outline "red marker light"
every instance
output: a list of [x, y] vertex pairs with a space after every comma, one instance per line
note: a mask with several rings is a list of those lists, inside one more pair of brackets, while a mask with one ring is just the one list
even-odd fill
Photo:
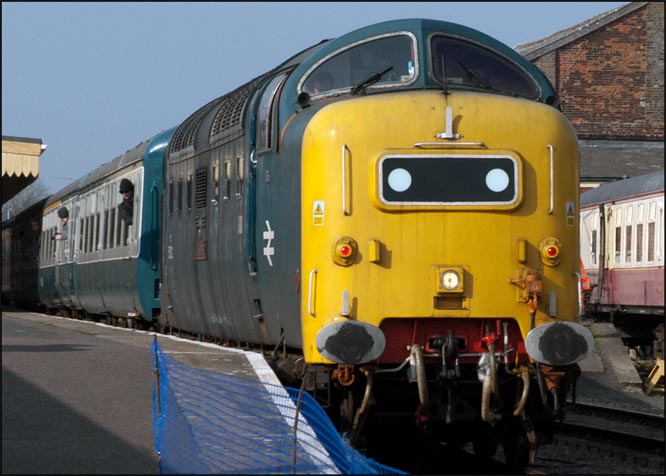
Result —
[[350, 236], [339, 236], [334, 240], [331, 252], [332, 252], [331, 256], [334, 263], [341, 266], [348, 266], [352, 265], [357, 255], [358, 249], [356, 242]]
[[539, 247], [541, 251], [542, 262], [548, 266], [554, 266], [558, 265], [560, 261], [561, 247], [561, 242], [557, 238], [549, 237], [542, 240]]

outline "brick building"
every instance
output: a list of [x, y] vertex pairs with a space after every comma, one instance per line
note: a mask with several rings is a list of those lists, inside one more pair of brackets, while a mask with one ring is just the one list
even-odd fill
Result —
[[518, 45], [515, 49], [542, 70], [549, 78], [558, 92], [562, 110], [575, 127], [580, 141], [581, 163], [581, 185], [583, 189], [626, 176], [634, 176], [664, 169], [664, 4], [660, 2], [632, 2], [534, 42]]

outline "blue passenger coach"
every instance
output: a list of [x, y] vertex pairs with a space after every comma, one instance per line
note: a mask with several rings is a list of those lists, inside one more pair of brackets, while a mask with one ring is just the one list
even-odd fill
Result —
[[[108, 317], [142, 318], [150, 322], [159, 312], [160, 267], [159, 260], [160, 201], [161, 197], [163, 153], [174, 130], [169, 129], [129, 150], [53, 196], [47, 202], [44, 213], [44, 245], [40, 258], [40, 296], [47, 307], [58, 307], [73, 316], [79, 311]], [[134, 186], [132, 224], [121, 219], [118, 207], [124, 198], [119, 192], [122, 179], [128, 179]], [[68, 240], [52, 240], [51, 236], [63, 226], [57, 212], [63, 207], [67, 208], [69, 215]]]
[[[80, 180], [79, 178], [47, 199], [44, 208], [41, 228], [42, 232], [38, 276], [38, 292], [41, 303], [48, 309], [62, 308], [62, 312], [72, 311], [78, 307], [74, 283], [76, 270], [74, 263], [74, 253], [76, 245], [76, 228], [77, 222], [75, 218], [77, 208]], [[59, 240], [55, 239], [56, 232], [63, 232], [63, 225], [57, 211], [62, 208], [67, 209], [69, 214], [67, 227], [68, 236], [73, 239]]]

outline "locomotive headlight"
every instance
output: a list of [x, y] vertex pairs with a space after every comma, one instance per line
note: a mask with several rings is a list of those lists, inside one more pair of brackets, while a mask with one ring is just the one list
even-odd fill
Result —
[[339, 236], [334, 239], [332, 247], [332, 260], [337, 264], [341, 266], [350, 266], [355, 260], [357, 253], [357, 244], [354, 239], [348, 236]]
[[444, 293], [460, 293], [464, 291], [463, 280], [464, 273], [461, 267], [438, 267], [436, 269], [438, 282], [437, 283], [437, 292]]
[[460, 282], [460, 277], [457, 271], [449, 270], [442, 274], [440, 279], [442, 287], [446, 290], [449, 291], [455, 290], [459, 286]]
[[557, 238], [551, 237], [543, 239], [539, 247], [541, 251], [542, 262], [549, 266], [554, 266], [560, 263], [560, 259], [561, 243]]

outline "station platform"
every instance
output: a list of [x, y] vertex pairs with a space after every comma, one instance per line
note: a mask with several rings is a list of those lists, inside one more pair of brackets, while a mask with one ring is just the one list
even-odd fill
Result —
[[396, 471], [364, 457], [341, 438], [320, 406], [309, 394], [283, 386], [261, 354], [152, 332], [115, 327], [93, 322], [2, 309], [2, 474], [217, 474], [224, 472], [247, 474], [287, 473], [292, 474], [372, 474]]
[[154, 377], [151, 347], [155, 338], [164, 353], [194, 368], [215, 370], [279, 385], [279, 381], [260, 354], [232, 349], [171, 336], [40, 314], [2, 309], [2, 474], [159, 474], [152, 420]]

